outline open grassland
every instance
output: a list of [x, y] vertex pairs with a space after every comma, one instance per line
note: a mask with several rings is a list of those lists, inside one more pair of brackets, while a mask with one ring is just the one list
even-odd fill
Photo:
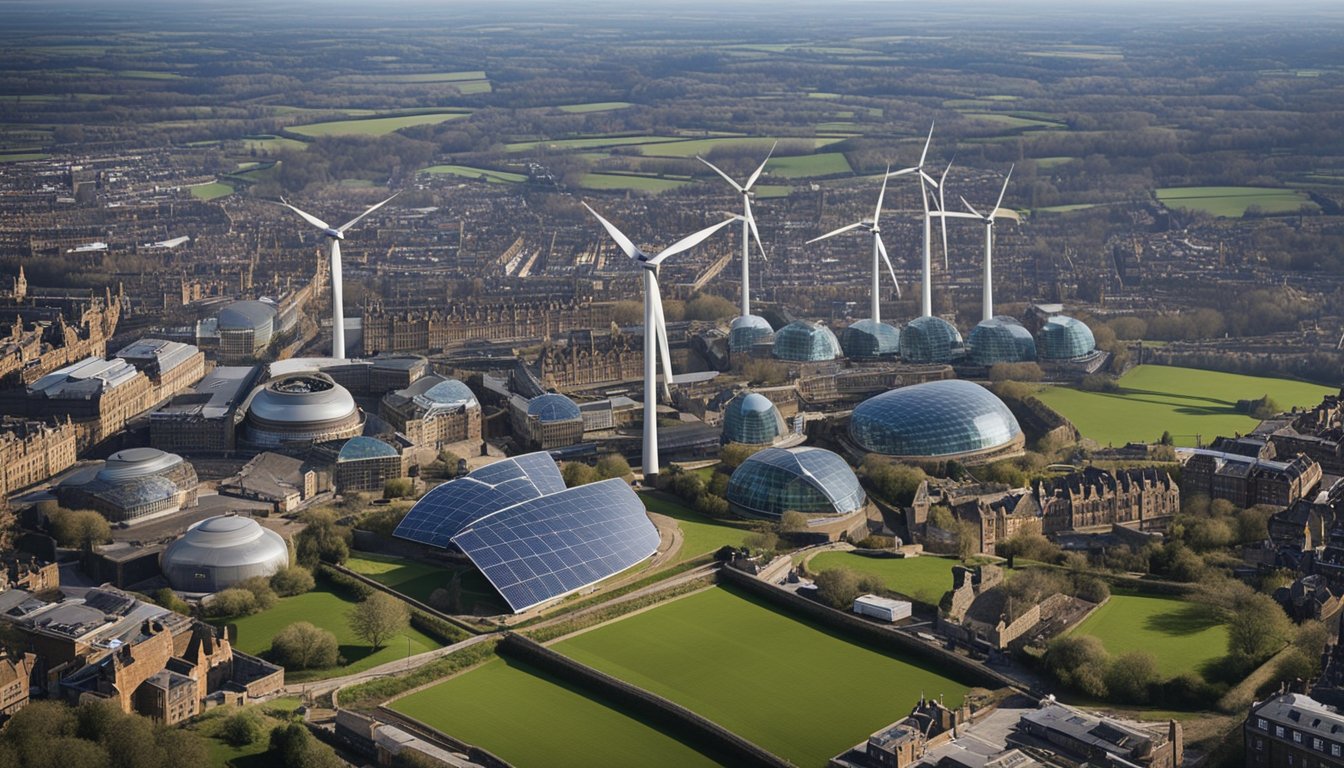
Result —
[[519, 768], [615, 768], [638, 765], [653, 768], [673, 768], [717, 765], [711, 760], [684, 744], [534, 668], [499, 657], [471, 671], [393, 702], [393, 709], [457, 738], [488, 750]]
[[905, 660], [852, 642], [818, 627], [783, 615], [756, 599], [724, 588], [714, 588], [667, 603], [559, 642], [553, 647], [573, 658], [674, 701], [801, 766], [822, 766], [833, 756], [910, 709], [922, 694], [945, 695], [949, 705], [957, 706], [967, 686]]
[[479, 70], [467, 71], [422, 73], [376, 75], [369, 78], [380, 82], [399, 83], [431, 83], [487, 80], [486, 72]]
[[492, 183], [520, 183], [527, 180], [527, 176], [518, 173], [506, 172], [460, 165], [436, 165], [424, 169], [420, 172], [438, 175], [452, 175], [477, 180], [482, 180]]
[[569, 113], [584, 113], [624, 109], [633, 106], [630, 102], [620, 101], [611, 101], [609, 102], [597, 102], [563, 105], [556, 107], [561, 111]]
[[586, 189], [601, 190], [631, 190], [657, 193], [677, 188], [690, 182], [686, 179], [673, 179], [638, 175], [603, 173], [584, 173], [578, 181], [579, 186]]
[[455, 569], [460, 574], [462, 609], [463, 613], [471, 613], [477, 605], [489, 613], [499, 613], [505, 610], [498, 593], [477, 569], [466, 565], [456, 569], [439, 567], [433, 565], [361, 552], [347, 560], [345, 567], [416, 600], [432, 605], [430, 598], [435, 590], [447, 586]]
[[50, 155], [42, 153], [15, 153], [13, 154], [0, 154], [0, 163], [17, 162], [25, 161], [42, 160], [47, 159]]
[[293, 126], [288, 129], [294, 133], [312, 137], [358, 135], [369, 136], [382, 136], [407, 127], [435, 124], [466, 117], [468, 113], [460, 112], [445, 112], [389, 117], [336, 121]]
[[231, 185], [220, 182], [198, 185], [191, 187], [191, 193], [193, 197], [202, 200], [212, 200], [232, 194], [235, 190]]
[[1156, 193], [1158, 200], [1168, 207], [1200, 211], [1219, 217], [1236, 218], [1244, 216], [1249, 207], [1256, 206], [1264, 214], [1295, 213], [1304, 205], [1314, 209], [1314, 205], [1306, 193], [1291, 189], [1258, 187], [1180, 187], [1157, 189]]
[[521, 152], [528, 151], [542, 147], [553, 150], [580, 149], [586, 149], [619, 146], [662, 143], [673, 139], [666, 136], [594, 136], [596, 137], [552, 140], [538, 140], [509, 143], [505, 145], [505, 152]]
[[[772, 137], [722, 137], [724, 138], [691, 139], [652, 144], [642, 144], [637, 150], [642, 154], [648, 156], [687, 158], [706, 155], [717, 147], [760, 146], [763, 154], [776, 139]], [[810, 142], [814, 150], [844, 140], [841, 138], [826, 138], [778, 139], [782, 142]], [[782, 157], [777, 160], [786, 159]]]
[[257, 655], [269, 650], [272, 639], [280, 630], [295, 622], [306, 621], [332, 632], [337, 638], [340, 653], [346, 663], [340, 666], [317, 670], [286, 672], [286, 680], [318, 679], [357, 672], [440, 647], [439, 643], [413, 628], [388, 640], [384, 647], [376, 651], [353, 634], [349, 627], [347, 616], [356, 603], [319, 586], [316, 590], [297, 596], [281, 598], [270, 610], [218, 623], [236, 624], [238, 633], [235, 647], [246, 653]]
[[808, 568], [811, 574], [842, 566], [850, 568], [857, 572], [881, 578], [888, 589], [922, 603], [936, 606], [945, 592], [952, 588], [952, 566], [959, 564], [956, 559], [930, 556], [923, 556], [912, 558], [874, 558], [850, 552], [831, 551], [818, 554], [809, 561]]
[[963, 117], [976, 120], [993, 123], [1005, 128], [1014, 129], [1059, 128], [1064, 127], [1060, 123], [1029, 117], [1023, 117], [1006, 113], [980, 112], [966, 112]]
[[738, 526], [702, 515], [675, 498], [661, 493], [645, 493], [640, 496], [649, 511], [665, 515], [675, 519], [683, 535], [683, 542], [675, 562], [680, 562], [714, 552], [725, 545], [742, 546], [744, 538], [752, 532], [746, 525]]
[[1039, 392], [1038, 397], [1074, 423], [1084, 436], [1105, 444], [1120, 445], [1130, 441], [1156, 442], [1164, 430], [1169, 431], [1178, 446], [1195, 446], [1197, 434], [1207, 443], [1217, 436], [1250, 432], [1258, 421], [1236, 411], [1237, 400], [1255, 399], [1267, 394], [1284, 409], [1318, 404], [1323, 396], [1338, 391], [1328, 387], [1288, 380], [1164, 366], [1144, 365], [1132, 369], [1119, 379], [1120, 391], [1113, 393], [1089, 392], [1063, 387], [1046, 387]]
[[303, 150], [308, 146], [305, 142], [289, 138], [269, 135], [243, 137], [244, 149], [248, 152], [271, 152], [283, 150]]
[[1154, 654], [1160, 674], [1169, 677], [1190, 671], [1203, 674], [1227, 654], [1227, 627], [1216, 620], [1206, 607], [1180, 599], [1115, 592], [1108, 602], [1071, 631], [1074, 635], [1091, 635], [1099, 638], [1110, 654], [1114, 656], [1133, 651], [1142, 651]]
[[826, 176], [852, 173], [852, 169], [844, 154], [836, 151], [811, 155], [772, 157], [767, 167], [767, 173], [772, 176], [787, 179]]

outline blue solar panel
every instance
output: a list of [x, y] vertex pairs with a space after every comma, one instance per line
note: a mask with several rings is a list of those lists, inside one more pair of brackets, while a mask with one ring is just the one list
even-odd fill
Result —
[[660, 538], [637, 495], [621, 479], [611, 479], [532, 499], [487, 516], [463, 528], [452, 540], [478, 567], [516, 613], [577, 590], [625, 570], [654, 554]]
[[554, 461], [544, 451], [504, 460], [479, 469], [470, 474], [434, 488], [414, 505], [394, 531], [394, 536], [438, 547], [447, 547], [458, 532], [473, 521], [519, 503], [564, 490], [564, 481]]

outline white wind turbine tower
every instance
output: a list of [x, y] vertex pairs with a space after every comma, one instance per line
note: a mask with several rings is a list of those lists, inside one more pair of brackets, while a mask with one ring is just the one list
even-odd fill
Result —
[[750, 238], [754, 237], [763, 259], [766, 258], [751, 207], [752, 188], [761, 175], [778, 142], [775, 142], [760, 165], [750, 176], [744, 184], [739, 184], [722, 170], [703, 158], [697, 156], [698, 160], [716, 172], [742, 196], [743, 208], [742, 254], [741, 269], [742, 288], [741, 297], [741, 316], [746, 317], [751, 315], [749, 294], [750, 286], [749, 251]]
[[321, 230], [323, 235], [331, 240], [330, 249], [330, 273], [332, 288], [332, 308], [333, 358], [345, 358], [342, 267], [339, 242], [345, 238], [345, 232], [366, 217], [400, 194], [399, 192], [374, 205], [343, 225], [334, 227], [286, 202], [280, 203], [295, 212], [309, 223]]
[[685, 237], [653, 256], [640, 249], [623, 233], [584, 202], [585, 207], [601, 223], [617, 246], [644, 270], [644, 374], [645, 378], [643, 446], [643, 471], [646, 482], [651, 482], [659, 472], [656, 407], [657, 403], [656, 361], [660, 356], [664, 379], [663, 384], [664, 396], [670, 400], [670, 385], [672, 378], [670, 354], [657, 274], [660, 265], [667, 257], [689, 250], [732, 222], [743, 217], [735, 216]]
[[884, 176], [880, 194], [872, 217], [842, 227], [807, 241], [808, 245], [845, 232], [862, 228], [872, 235], [871, 309], [870, 316], [874, 323], [880, 323], [880, 265], [884, 261], [896, 287], [898, 298], [900, 294], [899, 284], [890, 260], [880, 235], [880, 217], [888, 179], [896, 174], [891, 173], [888, 166], [888, 172]]
[[982, 296], [982, 320], [988, 320], [993, 317], [992, 268], [993, 231], [995, 220], [1002, 216], [1020, 223], [1020, 218], [1016, 211], [1001, 207], [1013, 168], [1011, 167], [1003, 183], [999, 197], [994, 208], [986, 214], [980, 214], [964, 197], [960, 198], [970, 213], [943, 210], [932, 214], [942, 218], [945, 222], [947, 218], [960, 218], [980, 221], [985, 227], [984, 262]]
[[939, 190], [941, 185], [924, 171], [924, 166], [931, 140], [934, 127], [932, 123], [917, 165], [893, 172], [888, 172], [888, 177], [893, 177], [910, 174], [916, 174], [920, 182], [921, 200], [923, 207], [923, 229], [921, 311], [922, 316], [932, 316], [931, 283], [931, 221], [927, 185]]

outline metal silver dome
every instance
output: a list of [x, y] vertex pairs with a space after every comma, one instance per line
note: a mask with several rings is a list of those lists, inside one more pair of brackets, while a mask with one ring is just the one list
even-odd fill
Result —
[[209, 518], [193, 526], [181, 537], [169, 545], [161, 557], [161, 566], [170, 583], [177, 589], [189, 592], [216, 592], [255, 576], [269, 576], [289, 564], [288, 550], [284, 539], [277, 533], [263, 527], [250, 517], [226, 515]]
[[280, 424], [312, 424], [340, 420], [355, 414], [357, 410], [355, 402], [350, 392], [323, 373], [287, 375], [267, 383], [254, 397], [248, 409], [249, 418]]

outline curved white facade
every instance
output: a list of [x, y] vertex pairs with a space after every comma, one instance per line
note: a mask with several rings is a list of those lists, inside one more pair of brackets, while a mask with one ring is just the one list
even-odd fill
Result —
[[285, 540], [277, 533], [263, 527], [250, 517], [226, 515], [208, 518], [193, 526], [181, 537], [168, 546], [161, 557], [161, 569], [175, 589], [187, 592], [217, 592], [254, 576], [270, 576], [290, 563]]

